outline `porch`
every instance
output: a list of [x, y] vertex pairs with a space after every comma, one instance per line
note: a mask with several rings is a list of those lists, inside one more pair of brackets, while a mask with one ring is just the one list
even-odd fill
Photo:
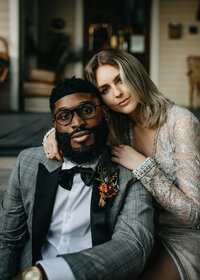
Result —
[[[18, 153], [22, 150], [26, 148], [37, 146], [41, 145], [44, 134], [52, 127], [50, 115], [47, 113], [16, 113], [10, 114], [2, 113], [0, 116], [0, 122], [4, 128], [0, 132], [0, 188], [0, 202], [7, 184], [10, 173], [16, 161]], [[200, 107], [191, 110], [196, 116], [200, 120]]]

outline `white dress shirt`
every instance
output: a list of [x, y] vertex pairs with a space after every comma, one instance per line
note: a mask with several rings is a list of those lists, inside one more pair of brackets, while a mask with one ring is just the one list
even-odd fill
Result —
[[[75, 280], [74, 276], [67, 262], [61, 257], [57, 257], [57, 255], [78, 252], [92, 247], [91, 229], [90, 222], [90, 209], [91, 203], [92, 187], [85, 185], [79, 174], [75, 173], [71, 192], [59, 186], [57, 191], [53, 211], [47, 236], [42, 248], [42, 254], [43, 260], [38, 262], [42, 265], [46, 273], [48, 279], [53, 280]], [[77, 165], [65, 159], [61, 169], [69, 169]], [[97, 162], [90, 166], [82, 165], [84, 167], [90, 167], [95, 170]]]

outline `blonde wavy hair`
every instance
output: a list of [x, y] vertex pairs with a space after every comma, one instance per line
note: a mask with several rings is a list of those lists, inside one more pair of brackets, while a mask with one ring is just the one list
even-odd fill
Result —
[[[85, 78], [91, 81], [97, 88], [96, 77], [96, 71], [99, 66], [106, 65], [110, 65], [115, 67], [120, 70], [120, 75], [122, 82], [126, 85], [130, 92], [138, 102], [140, 107], [140, 112], [146, 122], [146, 128], [153, 128], [161, 125], [165, 122], [166, 118], [166, 113], [167, 107], [173, 103], [164, 97], [150, 78], [142, 64], [131, 54], [127, 52], [114, 49], [107, 49], [100, 52], [93, 56], [86, 66], [85, 69]], [[114, 112], [110, 109], [110, 117], [109, 128], [110, 132], [109, 141], [112, 145], [125, 144], [130, 144], [129, 137], [130, 126], [133, 125], [133, 121], [126, 115]]]

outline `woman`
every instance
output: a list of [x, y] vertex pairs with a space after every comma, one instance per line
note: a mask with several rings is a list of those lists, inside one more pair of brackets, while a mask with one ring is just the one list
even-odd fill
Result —
[[[200, 219], [200, 189], [199, 185], [200, 179], [200, 126], [198, 121], [190, 111], [174, 104], [165, 98], [158, 90], [151, 80], [143, 67], [131, 54], [117, 50], [106, 50], [100, 52], [93, 57], [86, 66], [85, 77], [98, 87], [103, 100], [110, 109], [110, 142], [112, 146], [112, 160], [132, 170], [134, 175], [155, 198], [155, 232], [157, 241], [148, 265], [140, 279], [195, 280], [200, 279]], [[55, 139], [45, 146], [45, 150], [51, 152], [47, 157], [51, 158], [55, 156], [60, 157], [56, 150]]]

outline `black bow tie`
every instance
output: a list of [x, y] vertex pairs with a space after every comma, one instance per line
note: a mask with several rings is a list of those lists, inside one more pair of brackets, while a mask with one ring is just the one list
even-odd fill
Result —
[[75, 166], [74, 168], [61, 170], [59, 173], [59, 185], [64, 188], [68, 190], [71, 190], [73, 182], [73, 178], [75, 173], [79, 173], [81, 176], [81, 178], [85, 184], [85, 185], [89, 186], [92, 183], [94, 175], [94, 172], [92, 168], [87, 168]]

